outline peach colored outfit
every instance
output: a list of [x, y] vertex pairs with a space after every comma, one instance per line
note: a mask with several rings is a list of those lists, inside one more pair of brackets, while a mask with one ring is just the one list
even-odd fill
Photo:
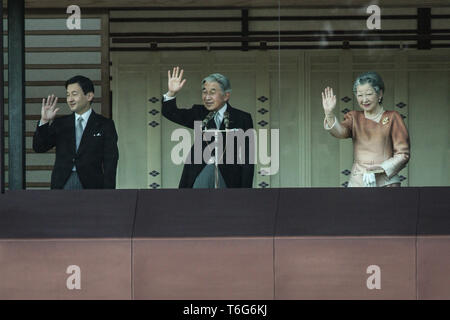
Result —
[[368, 116], [362, 111], [351, 111], [345, 114], [343, 122], [339, 123], [336, 117], [332, 126], [330, 128], [325, 118], [324, 123], [325, 130], [329, 131], [332, 135], [338, 138], [352, 138], [353, 142], [354, 160], [348, 187], [363, 187], [363, 175], [368, 168], [377, 165], [382, 167], [385, 172], [376, 174], [376, 183], [377, 187], [385, 186], [395, 184], [400, 184], [400, 180], [398, 176], [398, 172], [405, 167], [409, 160], [410, 152], [410, 145], [408, 131], [399, 113], [395, 111], [385, 111], [382, 109], [378, 115], [372, 118]]

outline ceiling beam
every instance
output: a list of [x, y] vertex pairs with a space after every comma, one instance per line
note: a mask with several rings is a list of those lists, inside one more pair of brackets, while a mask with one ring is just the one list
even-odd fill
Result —
[[[187, 8], [198, 9], [227, 8], [278, 8], [279, 4], [284, 8], [345, 8], [368, 7], [368, 0], [350, 0], [346, 1], [338, 0], [169, 0], [154, 0], [150, 1], [146, 0], [77, 0], [76, 3], [80, 8], [99, 8], [122, 9], [142, 9], [146, 8], [153, 9]], [[379, 0], [378, 5], [383, 8], [390, 8], [401, 7], [405, 8], [432, 7], [450, 7], [450, 2], [447, 0]], [[75, 3], [71, 0], [25, 0], [25, 8], [65, 8]]]

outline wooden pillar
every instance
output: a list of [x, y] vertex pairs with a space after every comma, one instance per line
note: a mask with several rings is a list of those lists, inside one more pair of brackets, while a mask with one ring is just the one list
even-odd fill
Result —
[[[241, 11], [241, 19], [242, 17], [241, 25], [241, 34], [243, 38], [244, 38], [248, 37], [249, 33], [249, 19], [248, 21], [249, 14], [248, 9], [245, 9]], [[242, 44], [242, 51], [248, 51], [248, 41], [243, 41]]]
[[259, 51], [255, 60], [256, 92], [255, 102], [256, 108], [254, 123], [254, 127], [257, 133], [257, 139], [254, 140], [257, 144], [256, 150], [259, 152], [254, 156], [259, 160], [255, 167], [255, 174], [256, 188], [267, 188], [271, 186], [271, 177], [268, 173], [268, 170], [263, 170], [263, 168], [268, 168], [272, 164], [261, 164], [259, 156], [260, 140], [259, 130], [267, 130], [267, 147], [268, 153], [272, 158], [271, 141], [270, 142], [271, 134], [271, 106], [272, 102], [270, 92], [270, 80], [269, 69], [270, 59], [268, 51]]
[[[395, 64], [396, 68], [395, 75], [394, 100], [395, 107], [394, 110], [399, 112], [402, 117], [405, 124], [408, 128], [409, 120], [409, 115], [408, 113], [409, 109], [408, 88], [409, 80], [408, 82], [407, 59], [407, 53], [403, 50], [396, 53], [395, 58]], [[409, 166], [408, 166], [400, 171], [399, 176], [402, 182], [402, 186], [409, 186]]]
[[419, 37], [417, 45], [418, 50], [431, 50], [431, 42], [430, 38], [431, 32], [431, 8], [417, 8], [417, 30]]
[[311, 76], [310, 59], [310, 55], [304, 51], [299, 53], [297, 60], [297, 72], [298, 94], [297, 103], [299, 110], [298, 123], [299, 133], [299, 181], [298, 186], [303, 187], [311, 187], [311, 123], [310, 82]]
[[[4, 58], [3, 47], [3, 35], [0, 39], [0, 48], [1, 52], [0, 67], [1, 72], [0, 73], [0, 193], [5, 193], [5, 162], [4, 164], [5, 156], [5, 138], [4, 131], [5, 133], [4, 122], [4, 63], [3, 56]], [[3, 34], [3, 0], [0, 0], [0, 34]]]
[[161, 61], [160, 52], [156, 51], [152, 51], [149, 53], [150, 69], [147, 78], [147, 144], [147, 184], [150, 189], [160, 189], [162, 186], [162, 131], [161, 100], [161, 76], [160, 69]]
[[[338, 92], [335, 93], [337, 97], [337, 110], [340, 110], [335, 114], [340, 122], [345, 114], [353, 109], [354, 95], [352, 91], [353, 83], [353, 66], [352, 68], [353, 61], [352, 52], [349, 50], [344, 50], [339, 59], [340, 70], [339, 75], [339, 87]], [[352, 139], [339, 139], [339, 164], [340, 162], [339, 171], [339, 182], [341, 187], [347, 187], [350, 176], [350, 172], [352, 168], [353, 150]]]
[[21, 189], [25, 189], [25, 88], [24, 84], [25, 78], [25, 61], [24, 50], [25, 46], [24, 39], [24, 0], [8, 0], [8, 80], [9, 84], [8, 89], [9, 127], [9, 190]]
[[101, 79], [101, 91], [102, 89], [101, 98], [101, 111], [102, 115], [108, 118], [112, 119], [112, 107], [110, 99], [110, 74], [109, 35], [109, 13], [107, 12], [101, 15]]

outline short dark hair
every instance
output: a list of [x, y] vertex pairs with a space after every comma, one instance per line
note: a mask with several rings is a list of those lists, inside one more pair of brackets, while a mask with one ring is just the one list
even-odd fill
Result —
[[79, 75], [78, 75], [71, 78], [65, 82], [65, 87], [67, 90], [68, 85], [76, 83], [78, 83], [81, 88], [82, 88], [83, 92], [85, 95], [90, 92], [94, 93], [94, 87], [93, 83], [89, 78]]

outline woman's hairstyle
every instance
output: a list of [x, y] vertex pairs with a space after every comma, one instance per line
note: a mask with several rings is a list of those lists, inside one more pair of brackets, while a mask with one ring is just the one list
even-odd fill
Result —
[[[377, 94], [380, 94], [380, 91], [385, 92], [384, 82], [379, 74], [373, 71], [371, 71], [362, 74], [358, 76], [354, 83], [353, 87], [353, 91], [356, 96], [358, 86], [361, 85], [368, 83], [373, 87]], [[380, 103], [381, 105], [383, 98], [383, 97], [382, 96]]]
[[230, 92], [232, 91], [230, 82], [227, 77], [223, 76], [223, 75], [218, 73], [214, 73], [204, 78], [201, 83], [202, 83], [202, 89], [205, 82], [217, 82], [219, 85], [223, 93]]

